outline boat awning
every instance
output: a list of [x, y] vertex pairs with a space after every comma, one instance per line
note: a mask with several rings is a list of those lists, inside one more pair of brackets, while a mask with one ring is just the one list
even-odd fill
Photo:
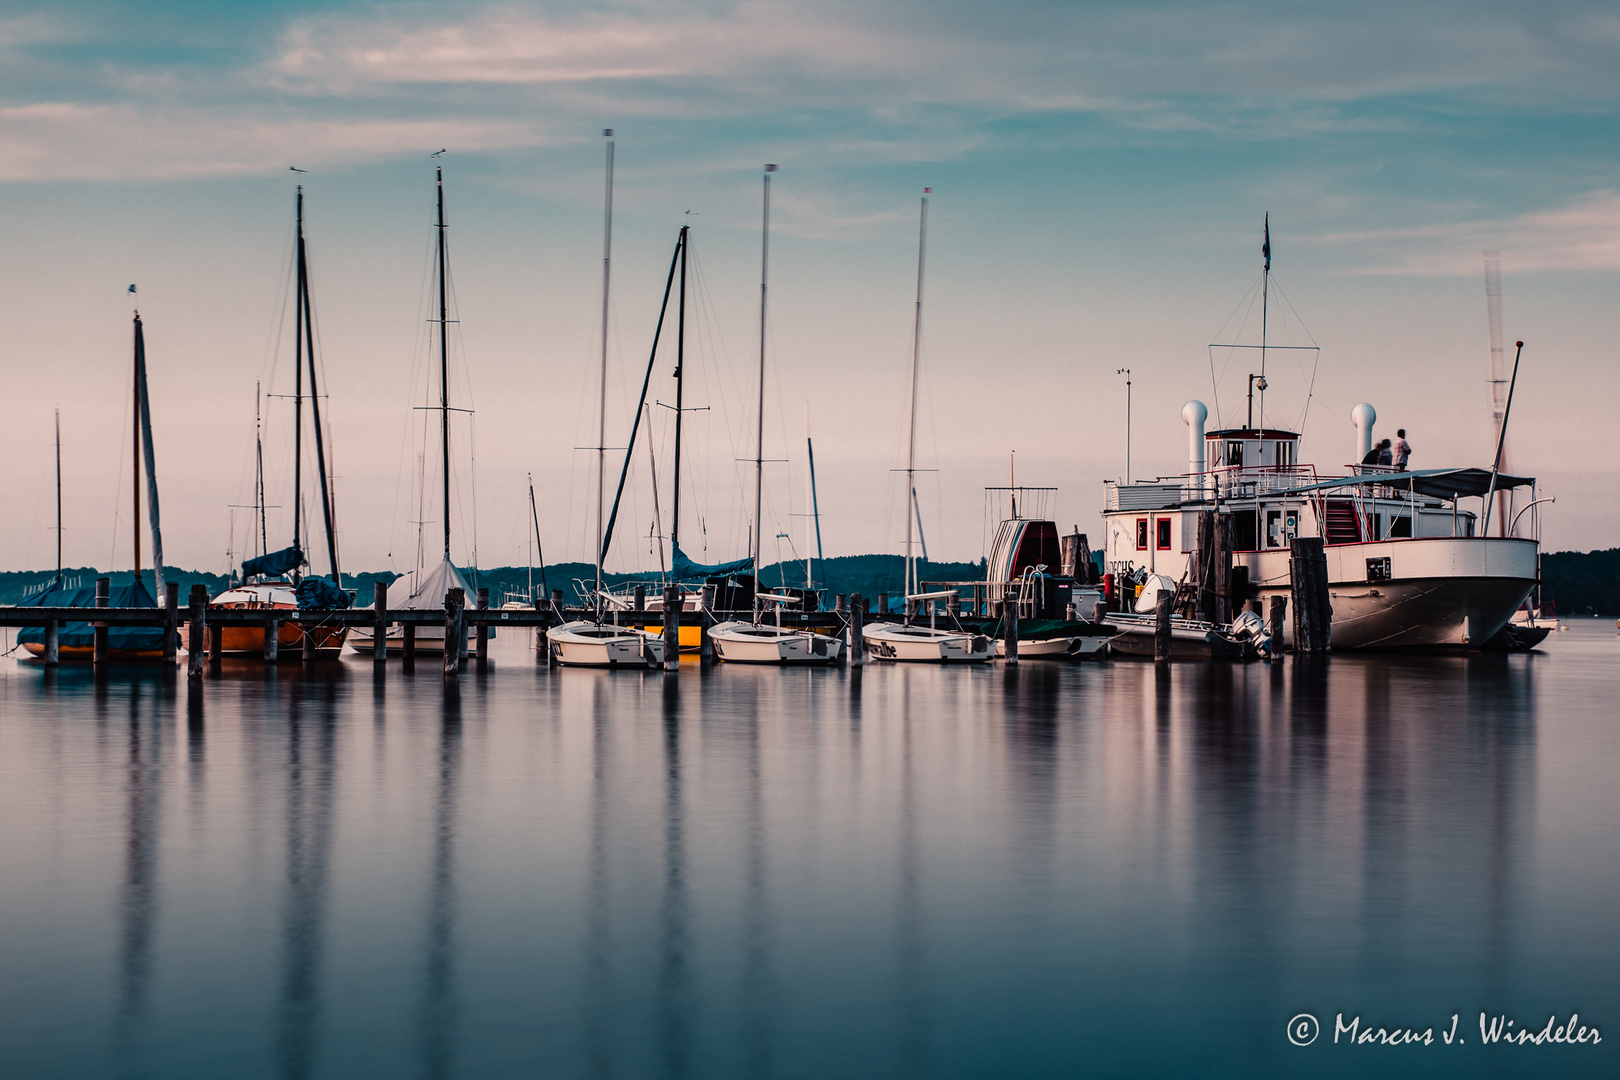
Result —
[[[1398, 472], [1381, 472], [1342, 477], [1268, 493], [1272, 495], [1290, 495], [1316, 492], [1349, 487], [1376, 486], [1404, 491], [1413, 490], [1422, 495], [1436, 498], [1483, 497], [1491, 488], [1491, 471], [1479, 468]], [[1535, 484], [1535, 478], [1496, 474], [1495, 489], [1501, 491]]]

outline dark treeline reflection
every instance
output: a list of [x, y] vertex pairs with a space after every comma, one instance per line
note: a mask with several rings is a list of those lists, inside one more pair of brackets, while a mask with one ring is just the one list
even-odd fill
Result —
[[[1282, 1021], [1302, 1009], [1366, 1009], [1438, 1023], [1460, 1008], [1519, 1008], [1527, 984], [1596, 987], [1619, 953], [1614, 938], [1545, 918], [1595, 906], [1616, 875], [1599, 862], [1562, 881], [1535, 852], [1559, 824], [1547, 821], [1547, 729], [1607, 738], [1599, 715], [1545, 705], [1602, 670], [1561, 656], [1289, 659], [1270, 666], [1128, 663], [807, 671], [689, 666], [677, 674], [553, 670], [535, 662], [524, 635], [503, 635], [491, 670], [446, 682], [435, 664], [374, 679], [369, 665], [227, 666], [203, 682], [138, 671], [12, 678], [5, 686], [8, 783], [0, 807], [14, 836], [53, 837], [11, 859], [11, 930], [0, 960], [25, 970], [40, 949], [72, 970], [34, 995], [4, 997], [0, 1034], [26, 1075], [65, 1075], [51, 1031], [87, 1032], [76, 1070], [122, 1075], [731, 1077], [1133, 1074], [1149, 1071], [1285, 1074], [1329, 1061], [1288, 1057]], [[1567, 784], [1592, 783], [1601, 755], [1558, 758]], [[85, 899], [71, 919], [51, 915], [52, 888]], [[1536, 1007], [1599, 1009], [1591, 996]]]

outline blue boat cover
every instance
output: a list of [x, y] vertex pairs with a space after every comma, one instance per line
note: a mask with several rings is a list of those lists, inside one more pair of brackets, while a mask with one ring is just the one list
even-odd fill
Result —
[[754, 563], [752, 557], [725, 563], [708, 565], [694, 563], [677, 545], [673, 548], [671, 575], [675, 580], [694, 580], [712, 577], [724, 577], [752, 572]]
[[324, 609], [342, 609], [350, 607], [350, 599], [347, 592], [328, 579], [312, 576], [302, 580], [297, 587], [296, 593], [299, 608]]
[[[108, 628], [108, 644], [110, 649], [134, 651], [161, 650], [163, 645], [163, 627], [112, 626]], [[20, 607], [73, 607], [94, 608], [96, 592], [92, 586], [68, 590], [51, 589], [23, 601]], [[158, 608], [157, 603], [141, 581], [109, 589], [109, 607]], [[94, 643], [94, 631], [88, 622], [70, 622], [59, 627], [59, 647], [91, 647]], [[23, 627], [16, 636], [19, 643], [44, 643], [44, 627]]]
[[246, 560], [242, 564], [241, 570], [244, 580], [254, 577], [273, 577], [294, 571], [305, 563], [304, 554], [296, 544], [291, 547]]

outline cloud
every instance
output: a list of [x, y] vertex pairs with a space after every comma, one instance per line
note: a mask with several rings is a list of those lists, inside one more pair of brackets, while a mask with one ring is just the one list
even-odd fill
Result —
[[1417, 227], [1329, 234], [1318, 238], [1319, 243], [1365, 248], [1388, 255], [1394, 261], [1359, 272], [1370, 275], [1423, 276], [1474, 276], [1480, 272], [1481, 250], [1499, 250], [1514, 270], [1606, 271], [1620, 269], [1620, 191], [1605, 189], [1584, 194], [1556, 208], [1525, 213], [1500, 221], [1481, 220], [1441, 223]]

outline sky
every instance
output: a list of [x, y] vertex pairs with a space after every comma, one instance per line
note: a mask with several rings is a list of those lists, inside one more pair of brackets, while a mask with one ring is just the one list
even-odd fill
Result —
[[[132, 306], [145, 325], [166, 563], [219, 572], [254, 550], [254, 393], [292, 394], [290, 279], [295, 184], [302, 187], [343, 568], [407, 570], [443, 546], [436, 442], [423, 440], [436, 390], [430, 302], [436, 166], [444, 169], [452, 293], [453, 460], [452, 553], [462, 563], [521, 565], [530, 555], [530, 477], [546, 561], [591, 559], [599, 398], [605, 127], [616, 131], [605, 445], [626, 445], [678, 229], [691, 226], [686, 405], [681, 505], [681, 547], [700, 561], [738, 558], [748, 549], [759, 363], [762, 165], [773, 162], [764, 425], [765, 558], [802, 558], [813, 541], [805, 472], [807, 423], [813, 442], [824, 554], [901, 551], [921, 194], [929, 195], [916, 444], [921, 532], [932, 559], [979, 559], [1001, 507], [983, 489], [1009, 482], [1056, 489], [1043, 508], [1063, 526], [1098, 534], [1104, 482], [1126, 471], [1126, 368], [1130, 369], [1130, 472], [1139, 479], [1185, 470], [1184, 401], [1204, 400], [1216, 422], [1241, 423], [1256, 352], [1209, 347], [1260, 342], [1261, 223], [1269, 213], [1273, 251], [1267, 342], [1314, 348], [1268, 352], [1266, 423], [1303, 429], [1301, 458], [1332, 476], [1355, 454], [1351, 407], [1371, 401], [1381, 437], [1405, 427], [1417, 467], [1488, 465], [1493, 451], [1482, 252], [1501, 253], [1504, 334], [1526, 341], [1510, 423], [1509, 467], [1542, 478], [1548, 550], [1620, 544], [1620, 466], [1615, 462], [1620, 330], [1620, 11], [1600, 3], [778, 3], [228, 4], [157, 0], [142, 5], [14, 0], [0, 9], [0, 428], [8, 435], [0, 570], [40, 569], [54, 562], [53, 414], [61, 409], [64, 562], [113, 569], [131, 560], [129, 386]], [[671, 522], [672, 411], [654, 404], [631, 463], [609, 569], [656, 569]], [[263, 428], [270, 548], [292, 538], [292, 405], [266, 397]], [[673, 402], [673, 321], [656, 359], [649, 401]], [[319, 511], [307, 438], [304, 500]], [[609, 499], [624, 459], [607, 454]]]

